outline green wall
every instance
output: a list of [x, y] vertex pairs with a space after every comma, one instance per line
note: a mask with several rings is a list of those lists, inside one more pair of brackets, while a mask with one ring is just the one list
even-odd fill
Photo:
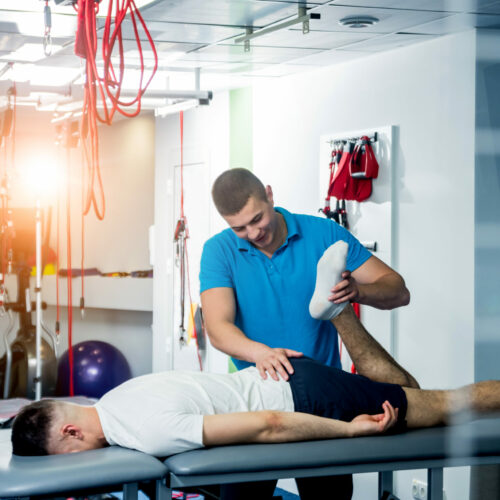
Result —
[[[246, 168], [252, 171], [253, 165], [253, 95], [251, 87], [247, 87], [230, 91], [230, 168]], [[228, 371], [233, 372], [237, 370], [230, 357], [228, 363]]]
[[253, 165], [253, 93], [251, 87], [247, 87], [230, 91], [230, 168], [246, 168], [252, 171]]

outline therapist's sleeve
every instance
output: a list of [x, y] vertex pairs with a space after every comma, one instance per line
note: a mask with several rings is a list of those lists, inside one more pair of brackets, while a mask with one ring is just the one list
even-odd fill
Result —
[[200, 293], [211, 288], [226, 287], [233, 288], [233, 280], [228, 258], [221, 244], [212, 237], [204, 244], [200, 266]]
[[355, 270], [367, 261], [372, 256], [371, 252], [366, 249], [356, 237], [343, 227], [337, 224], [336, 231], [336, 240], [342, 240], [347, 242], [349, 246], [348, 251], [346, 267], [351, 272]]

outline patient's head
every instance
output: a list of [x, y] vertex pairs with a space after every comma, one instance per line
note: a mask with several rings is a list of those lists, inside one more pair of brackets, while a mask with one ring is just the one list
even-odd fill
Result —
[[106, 443], [95, 407], [87, 407], [65, 402], [46, 399], [25, 406], [16, 417], [13, 424], [11, 436], [14, 454], [22, 456], [35, 456], [76, 452], [103, 447]]
[[48, 449], [48, 444], [50, 431], [54, 415], [54, 400], [43, 400], [38, 402], [25, 406], [17, 416], [13, 423], [12, 436], [13, 453], [17, 455], [26, 456], [45, 455], [49, 454]]

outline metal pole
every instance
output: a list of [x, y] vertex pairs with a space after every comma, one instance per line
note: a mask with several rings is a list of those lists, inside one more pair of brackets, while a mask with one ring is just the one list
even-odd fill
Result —
[[443, 467], [433, 468], [428, 469], [427, 473], [428, 481], [428, 500], [443, 500]]
[[35, 288], [36, 302], [36, 364], [35, 387], [35, 398], [37, 401], [41, 399], [42, 389], [41, 342], [42, 344], [42, 307], [41, 296], [42, 254], [41, 212], [40, 203], [38, 199], [36, 205], [36, 284]]

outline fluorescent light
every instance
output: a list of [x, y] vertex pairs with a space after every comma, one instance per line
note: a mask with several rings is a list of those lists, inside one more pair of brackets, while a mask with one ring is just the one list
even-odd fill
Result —
[[62, 112], [70, 112], [75, 113], [76, 110], [81, 110], [83, 107], [83, 102], [81, 101], [71, 101], [73, 102], [69, 102], [66, 104], [62, 104], [58, 105], [57, 110], [57, 111]]
[[63, 114], [58, 116], [54, 116], [51, 120], [51, 123], [57, 123], [63, 121], [72, 116], [72, 112], [70, 111], [68, 111]]
[[[124, 56], [125, 60], [134, 59], [140, 60], [140, 54], [139, 50], [129, 50], [124, 53]], [[154, 54], [152, 50], [143, 50], [142, 53], [144, 59], [147, 60], [154, 60]], [[112, 58], [113, 62], [117, 61], [118, 63], [120, 57], [116, 56]]]
[[[102, 0], [99, 5], [99, 11], [98, 16], [101, 17], [106, 17], [107, 15], [109, 3], [111, 1], [116, 1], [114, 0]], [[137, 8], [140, 9], [152, 3], [157, 0], [135, 0], [134, 2]]]
[[188, 100], [182, 101], [174, 104], [155, 109], [155, 117], [163, 117], [172, 114], [178, 113], [181, 111], [185, 111], [196, 107], [200, 104], [198, 99], [190, 99]]
[[[156, 44], [158, 63], [162, 65], [175, 61], [186, 55], [186, 51], [174, 51], [162, 52], [162, 41], [161, 43]], [[124, 57], [126, 61], [134, 60], [135, 64], [140, 64], [140, 54], [138, 49], [132, 49], [134, 50], [129, 50], [124, 53]], [[154, 60], [154, 54], [152, 50], [143, 50], [142, 52], [144, 60], [146, 64], [151, 64]], [[119, 56], [113, 56], [112, 59], [113, 63], [115, 64], [119, 62]]]
[[[29, 62], [33, 62], [37, 61], [46, 57], [44, 51], [42, 44], [26, 43], [19, 48], [15, 51], [0, 56], [0, 60], [12, 61]], [[53, 53], [62, 48], [62, 45], [52, 45], [52, 53]]]
[[[11, 10], [27, 12], [39, 12], [43, 11], [43, 6], [39, 0], [16, 0], [1, 0], [1, 10]], [[72, 6], [64, 5], [55, 5], [51, 2], [50, 6], [52, 11], [56, 13], [64, 13], [66, 14], [75, 12]], [[110, 0], [102, 0], [99, 9], [101, 18], [102, 17], [107, 15], [108, 5]], [[153, 2], [155, 0], [135, 0], [135, 4], [139, 9]]]
[[43, 85], [66, 84], [72, 81], [81, 71], [77, 68], [70, 68], [47, 66], [39, 66], [32, 64], [14, 64], [11, 70], [4, 75], [0, 80], [7, 80], [11, 79], [17, 82], [29, 81], [32, 85]]

